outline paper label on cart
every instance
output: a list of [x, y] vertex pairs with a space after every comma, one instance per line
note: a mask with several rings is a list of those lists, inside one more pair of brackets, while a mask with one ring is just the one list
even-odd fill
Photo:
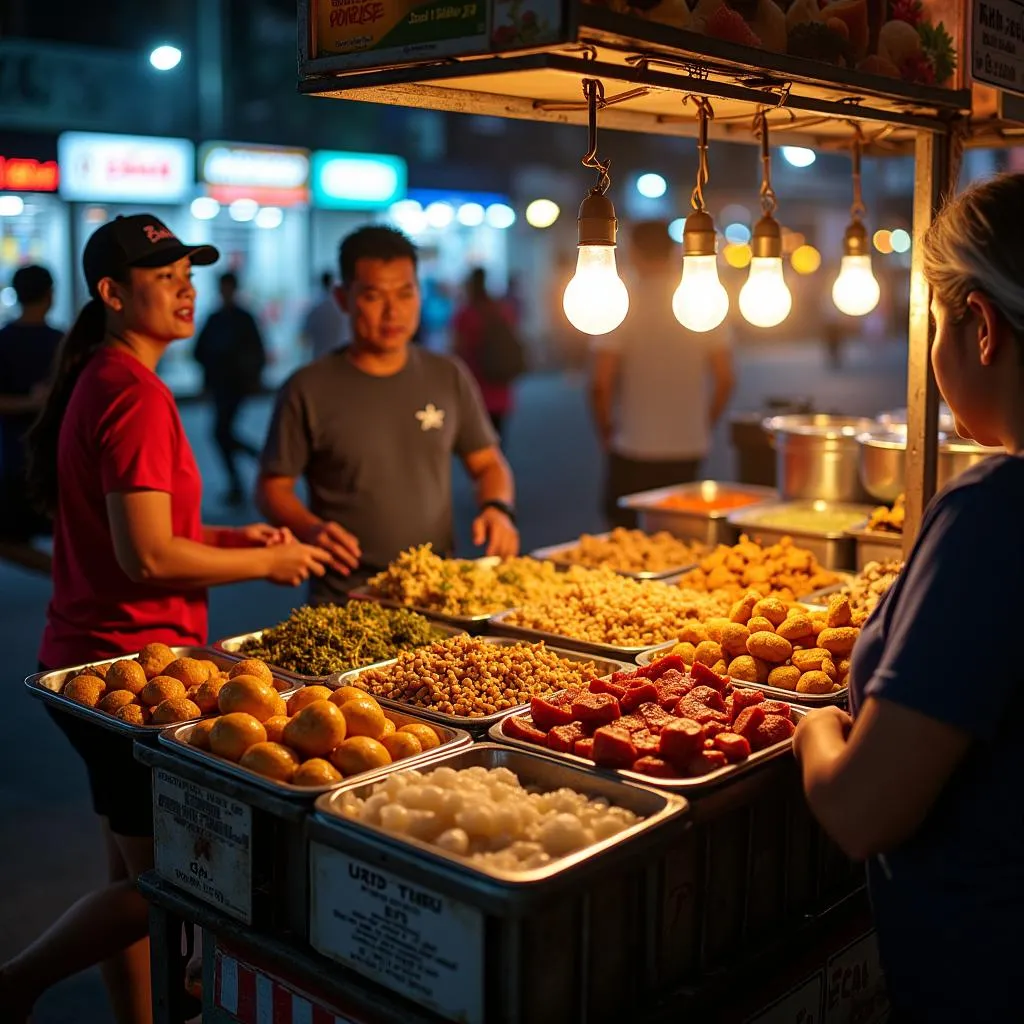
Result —
[[827, 993], [825, 1018], [826, 1024], [879, 1024], [887, 1018], [889, 1008], [875, 933], [870, 932], [830, 958], [827, 965]]
[[312, 842], [310, 849], [311, 890], [310, 941], [313, 948], [450, 1019], [468, 1024], [483, 1024], [484, 921], [478, 910], [339, 851]]
[[971, 6], [971, 71], [974, 80], [1024, 95], [1024, 4], [1016, 0], [974, 0]]
[[252, 919], [251, 845], [252, 809], [247, 805], [158, 768], [153, 773], [154, 799], [154, 845], [155, 867], [160, 876], [228, 914], [248, 924]]
[[819, 971], [794, 988], [760, 1012], [747, 1020], [745, 1024], [820, 1024], [822, 1003], [824, 988], [824, 971]]

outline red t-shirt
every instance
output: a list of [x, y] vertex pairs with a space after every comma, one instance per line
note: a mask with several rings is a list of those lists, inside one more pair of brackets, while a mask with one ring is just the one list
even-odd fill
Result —
[[[480, 309], [473, 305], [466, 305], [455, 315], [453, 325], [457, 338], [456, 353], [467, 365], [477, 381], [488, 413], [503, 415], [511, 413], [514, 402], [512, 384], [498, 383], [485, 379], [482, 370], [482, 350], [485, 343], [486, 322]], [[515, 326], [515, 313], [506, 302], [496, 302], [497, 311], [510, 326]]]
[[54, 669], [136, 651], [148, 643], [203, 644], [207, 637], [207, 594], [204, 588], [177, 590], [129, 579], [117, 562], [107, 516], [106, 495], [137, 489], [168, 492], [172, 500], [173, 535], [201, 542], [201, 479], [171, 392], [156, 375], [128, 353], [104, 347], [88, 362], [74, 389], [61, 426], [58, 447], [59, 495], [54, 524], [53, 593], [40, 652], [40, 662]]

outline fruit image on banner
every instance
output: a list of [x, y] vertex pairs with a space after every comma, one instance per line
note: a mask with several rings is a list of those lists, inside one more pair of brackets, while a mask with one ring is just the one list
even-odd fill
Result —
[[954, 9], [940, 0], [691, 0], [584, 0], [589, 3], [638, 18], [749, 47], [822, 62], [845, 69], [926, 86], [957, 87], [957, 44], [950, 31], [955, 31]]
[[543, 45], [556, 41], [560, 38], [561, 17], [561, 5], [559, 0], [493, 0], [493, 24], [491, 34], [491, 48], [495, 50], [505, 50], [527, 48]]
[[367, 54], [367, 63], [379, 63], [384, 52], [409, 59], [441, 54], [481, 52], [488, 48], [488, 4], [485, 0], [324, 0], [319, 0], [317, 7], [315, 57]]

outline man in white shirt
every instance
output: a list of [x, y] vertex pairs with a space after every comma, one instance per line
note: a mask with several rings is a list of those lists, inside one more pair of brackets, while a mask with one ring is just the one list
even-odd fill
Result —
[[727, 405], [735, 383], [727, 332], [724, 326], [704, 334], [690, 332], [679, 324], [672, 311], [672, 297], [681, 273], [679, 250], [670, 238], [665, 223], [652, 221], [635, 224], [630, 241], [630, 310], [622, 326], [610, 334], [596, 338], [591, 384], [591, 407], [606, 457], [605, 515], [611, 526], [636, 526], [633, 512], [616, 507], [619, 496], [695, 480], [710, 445], [711, 431]]
[[325, 271], [321, 276], [323, 295], [310, 309], [306, 315], [302, 329], [302, 334], [305, 344], [311, 349], [311, 360], [316, 360], [337, 348], [344, 342], [346, 325], [344, 316], [335, 298], [333, 274]]

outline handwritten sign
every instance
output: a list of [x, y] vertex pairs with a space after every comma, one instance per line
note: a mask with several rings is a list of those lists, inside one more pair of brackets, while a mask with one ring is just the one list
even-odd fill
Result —
[[830, 958], [827, 965], [827, 990], [825, 1024], [875, 1024], [886, 1019], [889, 1008], [875, 935], [872, 931]]
[[1024, 3], [1017, 0], [973, 0], [971, 12], [971, 72], [976, 81], [1024, 95]]
[[310, 849], [310, 942], [313, 948], [450, 1019], [470, 1024], [483, 1024], [484, 916], [475, 909], [336, 850], [312, 842]]
[[822, 1006], [825, 984], [824, 971], [818, 972], [791, 990], [754, 1017], [748, 1019], [747, 1024], [821, 1024]]
[[160, 876], [228, 914], [250, 925], [252, 918], [252, 875], [251, 854], [252, 812], [249, 806], [159, 768], [153, 772], [154, 800], [154, 845], [155, 867]]

